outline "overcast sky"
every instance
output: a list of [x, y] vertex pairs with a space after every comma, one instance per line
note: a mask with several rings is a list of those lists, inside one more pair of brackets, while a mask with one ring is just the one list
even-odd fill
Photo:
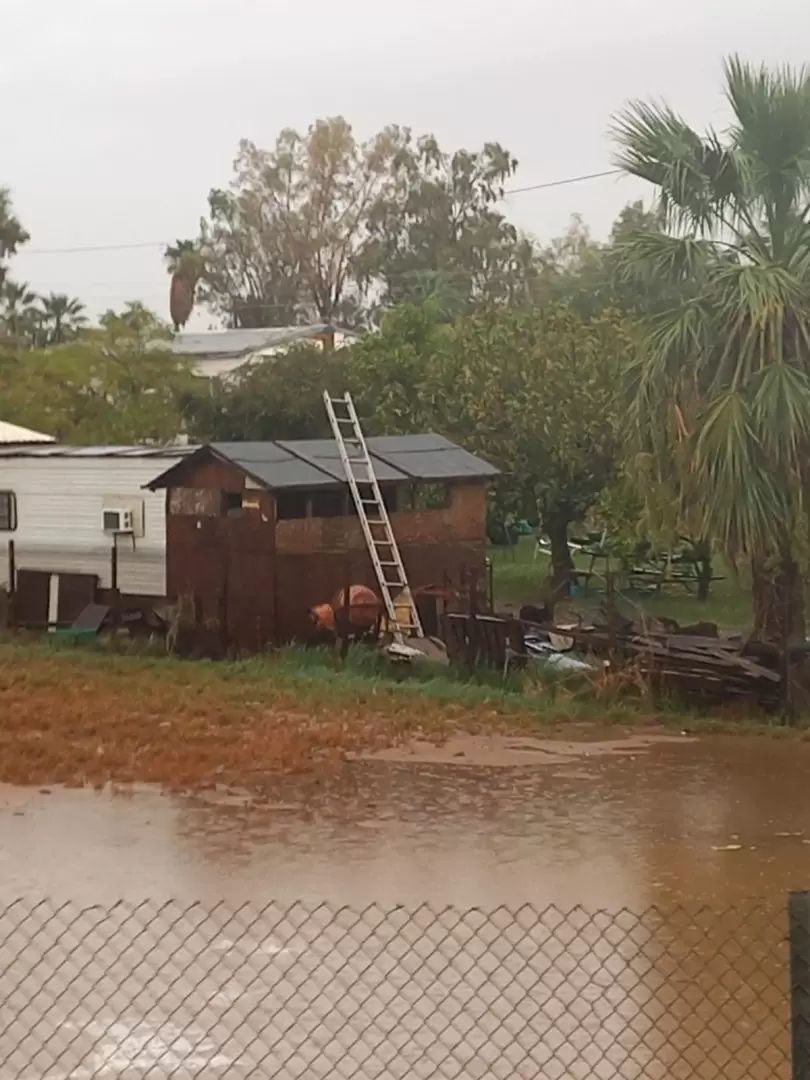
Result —
[[[521, 163], [514, 186], [553, 181], [610, 168], [609, 118], [631, 97], [665, 98], [697, 125], [722, 125], [726, 115], [720, 90], [722, 57], [735, 51], [754, 61], [801, 64], [810, 41], [809, 0], [684, 0], [673, 6], [638, 0], [412, 0], [304, 0], [298, 3], [257, 0], [8, 0], [0, 5], [4, 55], [0, 67], [0, 184], [9, 185], [32, 242], [15, 261], [13, 273], [40, 291], [63, 291], [83, 298], [93, 313], [137, 297], [167, 316], [168, 292], [160, 245], [194, 233], [210, 186], [227, 184], [239, 138], [270, 146], [281, 126], [305, 127], [317, 117], [343, 114], [363, 138], [391, 121], [436, 134], [446, 149], [500, 140]], [[511, 197], [506, 201], [510, 217], [545, 241], [563, 232], [572, 213], [581, 212], [597, 236], [603, 236], [623, 204], [644, 194], [643, 185], [626, 179], [605, 178]], [[117, 251], [50, 253], [52, 249], [122, 244]]]

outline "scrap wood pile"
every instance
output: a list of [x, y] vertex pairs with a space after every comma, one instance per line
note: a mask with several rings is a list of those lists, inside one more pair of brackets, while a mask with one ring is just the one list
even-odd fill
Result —
[[[776, 646], [750, 641], [742, 635], [719, 637], [715, 626], [704, 630], [703, 623], [684, 630], [658, 626], [653, 629], [617, 619], [613, 625], [552, 622], [548, 609], [530, 609], [535, 617], [527, 620], [528, 608], [522, 608], [520, 618], [493, 615], [449, 614], [443, 619], [443, 636], [452, 662], [483, 662], [494, 668], [536, 661], [547, 664], [555, 661], [559, 671], [598, 670], [606, 659], [619, 666], [632, 666], [637, 674], [658, 688], [679, 691], [693, 698], [722, 702], [746, 699], [770, 711], [783, 705], [782, 654]], [[806, 650], [797, 647], [792, 658], [794, 663]]]
[[781, 701], [781, 681], [778, 649], [749, 642], [742, 638], [703, 637], [674, 633], [640, 633], [624, 630], [612, 633], [604, 628], [556, 627], [554, 632], [572, 639], [574, 650], [600, 656], [611, 656], [622, 662], [633, 664], [638, 673], [656, 684], [714, 700], [750, 699], [767, 708], [777, 708]]

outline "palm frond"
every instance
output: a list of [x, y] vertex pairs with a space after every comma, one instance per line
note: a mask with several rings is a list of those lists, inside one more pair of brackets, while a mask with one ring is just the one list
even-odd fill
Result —
[[693, 467], [696, 489], [700, 494], [702, 529], [705, 535], [718, 537], [726, 550], [733, 555], [762, 549], [763, 541], [775, 547], [786, 516], [785, 494], [768, 462], [764, 447], [759, 440], [749, 405], [742, 393], [731, 390], [715, 398], [702, 416], [694, 447]]
[[810, 73], [807, 68], [770, 70], [745, 63], [738, 57], [733, 57], [725, 64], [726, 94], [737, 121], [731, 132], [732, 140], [741, 158], [746, 162], [747, 200], [768, 224], [774, 257], [781, 257], [792, 219], [807, 212], [810, 193]]
[[784, 362], [772, 364], [763, 371], [755, 388], [752, 401], [752, 419], [759, 434], [759, 438], [766, 452], [783, 472], [797, 473], [802, 464], [801, 458], [806, 453], [810, 439], [810, 377], [796, 366]]
[[673, 284], [698, 283], [705, 279], [708, 269], [717, 256], [715, 246], [709, 241], [691, 236], [677, 237], [666, 233], [637, 231], [631, 233], [627, 239], [614, 246], [614, 255], [617, 272], [624, 280], [658, 281], [663, 280]]

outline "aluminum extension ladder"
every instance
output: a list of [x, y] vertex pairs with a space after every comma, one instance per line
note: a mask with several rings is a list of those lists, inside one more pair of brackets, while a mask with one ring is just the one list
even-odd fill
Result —
[[424, 638], [422, 625], [408, 585], [406, 573], [351, 395], [347, 392], [343, 397], [333, 398], [324, 391], [324, 403], [363, 532], [382, 596], [389, 626], [396, 642], [403, 643], [405, 638]]

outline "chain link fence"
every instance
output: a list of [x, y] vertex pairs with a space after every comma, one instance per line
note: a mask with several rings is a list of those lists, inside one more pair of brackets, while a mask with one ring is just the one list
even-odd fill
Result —
[[790, 1004], [786, 910], [764, 905], [723, 912], [650, 909], [642, 914], [546, 908], [448, 909], [369, 906], [363, 910], [299, 904], [237, 907], [146, 903], [87, 907], [21, 901], [0, 909], [0, 1080], [256, 1077], [277, 1080], [357, 1080], [525, 1078], [623, 1080], [689, 1077], [770, 1080], [790, 1077]]

